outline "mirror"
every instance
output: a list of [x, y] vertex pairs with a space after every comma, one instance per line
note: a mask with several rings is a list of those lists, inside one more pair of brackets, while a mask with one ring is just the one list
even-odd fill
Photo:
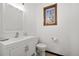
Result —
[[20, 10], [6, 3], [3, 3], [3, 8], [2, 12], [3, 10], [2, 17], [2, 25], [3, 37], [8, 38], [16, 37], [15, 36], [16, 32], [21, 32], [22, 34], [23, 28], [23, 11]]
[[16, 8], [15, 8], [12, 6], [8, 4], [5, 4], [3, 8], [3, 30], [6, 31], [22, 31], [22, 26], [23, 24], [22, 25], [23, 21], [23, 12], [20, 10]]

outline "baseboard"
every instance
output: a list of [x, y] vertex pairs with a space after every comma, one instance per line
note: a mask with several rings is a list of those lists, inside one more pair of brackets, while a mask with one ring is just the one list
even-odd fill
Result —
[[47, 51], [45, 52], [49, 53], [59, 56], [63, 56], [65, 55], [58, 54], [53, 52]]

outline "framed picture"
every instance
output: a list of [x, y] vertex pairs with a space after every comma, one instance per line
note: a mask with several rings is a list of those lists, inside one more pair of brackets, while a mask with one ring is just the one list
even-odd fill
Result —
[[44, 8], [44, 25], [57, 25], [57, 4], [55, 4], [45, 7]]

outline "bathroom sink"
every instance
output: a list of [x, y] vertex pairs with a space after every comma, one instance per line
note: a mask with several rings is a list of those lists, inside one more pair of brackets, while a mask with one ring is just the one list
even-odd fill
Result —
[[14, 38], [10, 38], [6, 40], [2, 41], [0, 41], [0, 43], [6, 45], [11, 44], [17, 42], [19, 42], [25, 40], [36, 37], [34, 36], [20, 36], [22, 37]]

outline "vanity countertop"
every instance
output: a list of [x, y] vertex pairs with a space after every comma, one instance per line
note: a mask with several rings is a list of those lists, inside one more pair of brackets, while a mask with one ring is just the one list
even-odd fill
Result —
[[24, 36], [16, 38], [11, 38], [5, 41], [0, 41], [0, 44], [7, 45], [18, 42], [28, 39], [33, 38], [37, 38], [34, 36]]

